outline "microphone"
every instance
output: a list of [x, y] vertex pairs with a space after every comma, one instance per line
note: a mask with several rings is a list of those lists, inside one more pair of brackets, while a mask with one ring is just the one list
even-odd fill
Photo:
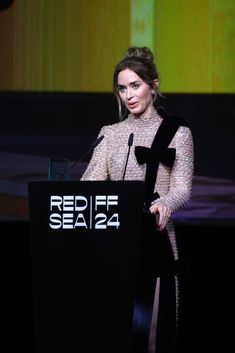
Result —
[[77, 161], [72, 164], [72, 166], [70, 166], [69, 171], [77, 164], [83, 161], [93, 150], [103, 139], [104, 137], [104, 135], [102, 135], [96, 139], [91, 145], [87, 152]]
[[128, 162], [129, 157], [130, 149], [133, 143], [134, 134], [132, 132], [129, 136], [128, 143], [129, 149], [128, 147], [128, 152], [126, 160], [126, 162], [124, 170], [123, 177], [122, 179], [124, 180], [126, 172], [126, 170]]

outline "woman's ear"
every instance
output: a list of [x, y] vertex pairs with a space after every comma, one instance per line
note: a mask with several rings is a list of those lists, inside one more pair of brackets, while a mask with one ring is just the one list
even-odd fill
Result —
[[159, 83], [159, 82], [156, 78], [153, 82], [153, 84], [151, 92], [152, 94], [156, 94]]
[[156, 78], [153, 82], [153, 85], [155, 89], [157, 89], [159, 84], [159, 80], [157, 79]]

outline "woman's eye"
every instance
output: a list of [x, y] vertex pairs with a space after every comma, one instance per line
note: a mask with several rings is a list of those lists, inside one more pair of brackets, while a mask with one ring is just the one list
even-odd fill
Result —
[[140, 85], [136, 83], [137, 84], [133, 84], [133, 88], [136, 89], [138, 89]]
[[118, 89], [122, 94], [125, 90], [125, 87], [121, 86], [119, 86]]

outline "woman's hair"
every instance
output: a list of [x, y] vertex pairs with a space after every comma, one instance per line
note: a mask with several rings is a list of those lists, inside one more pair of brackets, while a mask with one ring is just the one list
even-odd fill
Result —
[[154, 60], [154, 56], [151, 50], [147, 47], [141, 47], [131, 46], [127, 51], [125, 55], [120, 62], [116, 65], [113, 76], [113, 92], [117, 99], [119, 110], [119, 117], [121, 121], [124, 117], [122, 113], [122, 103], [119, 95], [118, 84], [118, 74], [122, 71], [128, 68], [133, 71], [147, 84], [154, 90], [154, 100], [156, 100], [158, 94], [160, 95], [157, 87], [153, 84], [154, 80], [158, 79], [158, 74]]

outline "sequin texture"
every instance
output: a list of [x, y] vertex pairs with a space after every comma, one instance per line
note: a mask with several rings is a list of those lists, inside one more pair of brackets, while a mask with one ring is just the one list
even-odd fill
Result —
[[[135, 146], [141, 146], [150, 147], [157, 131], [162, 121], [162, 117], [154, 110], [150, 115], [137, 118], [131, 114], [123, 121], [115, 124], [103, 126], [100, 131], [99, 136], [104, 135], [104, 139], [95, 149], [89, 164], [82, 177], [81, 180], [122, 180], [128, 152], [128, 140], [131, 133], [134, 134], [133, 144], [131, 147], [125, 175], [125, 180], [139, 180], [143, 181], [145, 178], [146, 164], [139, 165], [135, 156]], [[176, 148], [176, 157], [172, 169], [160, 163], [155, 185], [155, 189], [161, 197], [155, 201], [160, 201], [166, 205], [174, 212], [180, 209], [186, 205], [191, 195], [194, 159], [193, 148], [193, 140], [191, 131], [188, 127], [180, 126], [168, 147]], [[170, 219], [166, 227], [172, 246], [175, 258], [178, 259], [178, 254], [173, 221]]]
[[[134, 134], [133, 144], [131, 147], [127, 166], [125, 174], [125, 180], [138, 180], [143, 181], [145, 178], [146, 164], [140, 165], [137, 161], [135, 155], [135, 146], [139, 146], [150, 147], [157, 131], [162, 122], [162, 118], [155, 109], [150, 115], [137, 118], [130, 114], [125, 121], [102, 127], [98, 136], [104, 135], [102, 142], [95, 148], [91, 159], [81, 179], [82, 180], [122, 180], [128, 152], [128, 140], [131, 133]], [[187, 126], [180, 126], [175, 134], [168, 147], [176, 149], [176, 157], [172, 168], [166, 166], [160, 163], [155, 184], [155, 190], [160, 196], [155, 202], [162, 202], [171, 209], [172, 213], [180, 209], [186, 205], [191, 195], [193, 173], [194, 171], [194, 158], [193, 139], [191, 131]], [[179, 259], [175, 230], [173, 221], [170, 219], [166, 226], [167, 233], [173, 250], [175, 260]], [[178, 274], [175, 275], [176, 295], [176, 321], [178, 326], [179, 287], [178, 282]]]

